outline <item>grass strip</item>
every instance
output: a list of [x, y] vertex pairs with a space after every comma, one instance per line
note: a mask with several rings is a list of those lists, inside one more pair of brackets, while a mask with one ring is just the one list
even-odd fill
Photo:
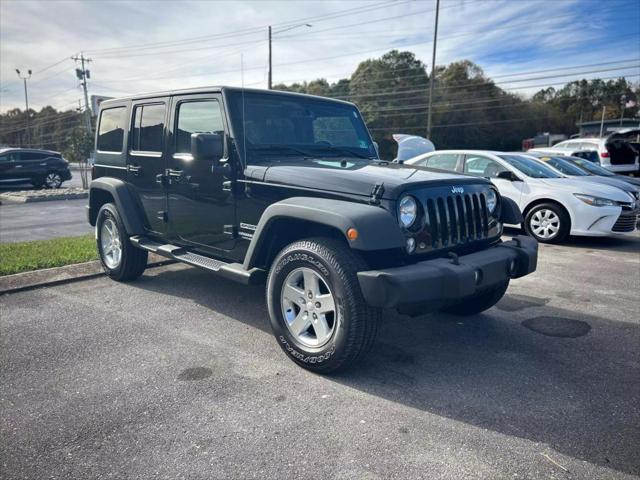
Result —
[[85, 262], [98, 259], [95, 240], [92, 234], [75, 237], [67, 237], [44, 240], [0, 244], [0, 276], [41, 269], [56, 267]]

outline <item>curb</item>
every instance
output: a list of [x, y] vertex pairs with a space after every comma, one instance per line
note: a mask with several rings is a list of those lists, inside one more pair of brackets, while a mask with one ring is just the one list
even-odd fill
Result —
[[22, 195], [0, 194], [0, 203], [4, 205], [20, 204], [29, 203], [51, 201], [70, 200], [88, 198], [88, 192], [81, 192], [61, 193], [54, 195]]
[[[106, 275], [99, 260], [83, 263], [19, 273], [0, 277], [0, 295], [14, 293], [49, 286], [53, 286], [85, 280]], [[148, 263], [147, 268], [152, 268], [177, 263], [173, 260], [155, 255], [151, 255]]]

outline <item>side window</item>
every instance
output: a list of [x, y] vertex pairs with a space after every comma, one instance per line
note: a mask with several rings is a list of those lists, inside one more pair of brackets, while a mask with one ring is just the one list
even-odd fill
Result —
[[191, 153], [191, 134], [196, 133], [224, 133], [224, 127], [222, 113], [220, 105], [217, 100], [203, 100], [201, 101], [188, 101], [179, 104], [177, 115], [176, 144], [176, 153]]
[[143, 152], [154, 152], [158, 153], [162, 152], [165, 114], [166, 109], [164, 104], [153, 104], [149, 105], [139, 105], [134, 108], [134, 116], [133, 133], [131, 143], [131, 150]]
[[486, 157], [475, 155], [469, 155], [465, 157], [464, 166], [464, 173], [476, 176], [492, 178], [496, 178], [500, 172], [507, 170], [497, 162]]
[[9, 161], [11, 160], [9, 154], [4, 154], [6, 155], [0, 155], [0, 163], [10, 162]]
[[455, 171], [458, 159], [458, 154], [446, 154], [437, 154], [430, 157], [427, 160], [426, 167], [444, 170]]
[[26, 161], [42, 160], [42, 159], [46, 158], [46, 154], [44, 154], [36, 152], [21, 152], [20, 155], [21, 160]]
[[104, 152], [116, 152], [121, 153], [123, 149], [124, 130], [127, 123], [127, 111], [126, 107], [118, 107], [102, 110], [99, 123], [97, 149]]

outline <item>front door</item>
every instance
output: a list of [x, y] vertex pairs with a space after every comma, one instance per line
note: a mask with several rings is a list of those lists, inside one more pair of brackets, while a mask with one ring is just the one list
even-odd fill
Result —
[[132, 104], [132, 110], [127, 161], [127, 181], [134, 186], [144, 210], [147, 222], [152, 234], [161, 235], [165, 234], [167, 230], [167, 209], [166, 190], [163, 178], [166, 166], [165, 151], [165, 128], [168, 105], [168, 98], [162, 98], [151, 101]]
[[500, 194], [512, 200], [520, 205], [522, 193], [523, 182], [517, 181], [513, 181], [506, 179], [498, 178], [498, 173], [508, 170], [496, 161], [483, 155], [473, 154], [467, 154], [464, 159], [463, 168], [463, 173], [471, 175], [483, 177], [489, 179], [497, 187]]
[[[235, 225], [235, 202], [230, 188], [226, 185], [225, 170], [212, 160], [194, 159], [191, 153], [191, 135], [195, 133], [215, 133], [224, 134], [226, 128], [222, 105], [222, 97], [218, 94], [198, 94], [174, 97], [172, 103], [171, 128], [172, 140], [169, 146], [168, 167], [169, 192], [168, 199], [170, 231], [176, 242], [215, 252], [232, 250], [236, 244]], [[229, 144], [225, 148], [225, 154], [222, 160], [227, 161]]]

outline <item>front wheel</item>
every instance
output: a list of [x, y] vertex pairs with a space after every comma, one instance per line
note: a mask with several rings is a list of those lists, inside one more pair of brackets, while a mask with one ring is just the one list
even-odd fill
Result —
[[98, 251], [103, 268], [109, 277], [118, 281], [132, 280], [139, 277], [146, 269], [148, 254], [146, 250], [138, 249], [130, 243], [126, 234], [122, 220], [115, 205], [107, 202], [98, 212], [96, 224], [96, 238]]
[[292, 360], [304, 368], [321, 373], [327, 373], [343, 369], [363, 357], [373, 344], [381, 314], [380, 310], [368, 306], [361, 293], [356, 273], [366, 268], [364, 261], [340, 241], [329, 238], [313, 238], [292, 243], [280, 252], [274, 260], [267, 281], [267, 302], [273, 331], [279, 345]]
[[489, 290], [484, 291], [471, 297], [461, 299], [454, 305], [444, 308], [443, 311], [456, 315], [466, 316], [480, 313], [492, 307], [500, 301], [504, 295], [509, 285], [509, 280], [506, 280], [505, 282]]
[[524, 226], [526, 233], [533, 237], [538, 241], [544, 243], [560, 243], [568, 237], [570, 230], [570, 220], [569, 216], [564, 209], [552, 203], [538, 205], [531, 209], [527, 214], [525, 218]]

